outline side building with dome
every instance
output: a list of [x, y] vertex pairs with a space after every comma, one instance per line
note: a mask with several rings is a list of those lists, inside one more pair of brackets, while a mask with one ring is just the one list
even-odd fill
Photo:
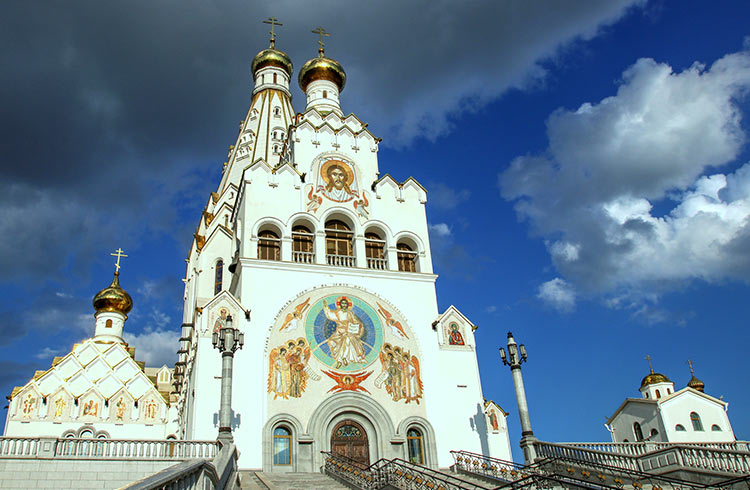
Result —
[[27, 383], [12, 389], [3, 436], [28, 438], [32, 437], [160, 440], [177, 438], [180, 429], [176, 423], [176, 396], [171, 394], [173, 388], [172, 369], [165, 366], [147, 368], [144, 363], [136, 360], [134, 347], [128, 345], [122, 336], [128, 314], [133, 306], [132, 297], [119, 285], [119, 273], [116, 272], [112, 283], [95, 295], [93, 301], [94, 311], [94, 336], [74, 345], [70, 353], [55, 358], [47, 371], [37, 371]]
[[208, 198], [187, 257], [182, 336], [175, 377], [178, 394], [177, 409], [181, 438], [199, 440], [217, 437], [222, 356], [213, 348], [211, 335], [230, 322], [244, 334], [244, 348], [234, 356], [232, 428], [241, 468], [261, 468], [267, 472], [318, 472], [324, 458], [321, 451], [334, 451], [366, 464], [395, 456], [436, 468], [452, 465], [451, 450], [457, 448], [511, 460], [505, 410], [484, 396], [476, 357], [475, 324], [454, 305], [439, 311], [426, 216], [427, 191], [414, 177], [400, 182], [381, 169], [377, 158], [380, 140], [358, 116], [342, 112], [339, 96], [347, 81], [343, 66], [323, 51], [303, 65], [296, 77], [305, 97], [300, 113], [293, 108], [290, 87], [295, 74], [291, 59], [271, 42], [271, 46], [257, 54], [252, 63], [253, 88], [249, 108], [228, 154], [219, 186]]
[[698, 443], [734, 442], [736, 439], [727, 412], [729, 403], [705, 393], [705, 384], [695, 376], [691, 365], [691, 378], [685, 387], [677, 391], [673, 382], [666, 376], [651, 369], [649, 374], [643, 378], [640, 388], [641, 398], [627, 398], [606, 422], [614, 443], [649, 441], [655, 442]]

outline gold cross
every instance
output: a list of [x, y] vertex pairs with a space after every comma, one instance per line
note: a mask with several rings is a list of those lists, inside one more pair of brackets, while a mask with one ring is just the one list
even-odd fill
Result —
[[123, 254], [123, 250], [121, 248], [117, 248], [116, 253], [112, 253], [109, 255], [118, 257], [117, 258], [116, 265], [115, 263], [116, 269], [116, 274], [119, 274], [120, 264], [120, 259], [123, 257], [128, 257], [128, 255]]
[[650, 369], [650, 370], [653, 374], [653, 367], [651, 363], [652, 358], [651, 357], [650, 355], [646, 355], [644, 359], [648, 361]]
[[330, 34], [322, 27], [317, 27], [316, 29], [311, 32], [317, 34], [318, 34], [320, 38], [318, 42], [320, 46], [319, 50], [321, 53], [324, 49], [325, 44], [324, 44], [323, 40], [323, 36], [330, 37]]
[[689, 366], [691, 374], [692, 375], [694, 375], [694, 371], [692, 363], [692, 361], [688, 359], [687, 362]]
[[271, 26], [271, 32], [270, 30], [271, 38], [271, 47], [274, 47], [275, 43], [275, 26], [283, 26], [283, 24], [277, 21], [279, 20], [274, 17], [269, 17], [268, 19], [263, 21], [263, 23], [270, 24]]

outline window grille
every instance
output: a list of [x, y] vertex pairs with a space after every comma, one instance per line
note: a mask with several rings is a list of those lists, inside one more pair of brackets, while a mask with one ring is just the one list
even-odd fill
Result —
[[265, 260], [273, 260], [277, 261], [280, 260], [280, 247], [281, 241], [276, 233], [270, 230], [266, 230], [259, 233], [258, 250], [258, 258]]

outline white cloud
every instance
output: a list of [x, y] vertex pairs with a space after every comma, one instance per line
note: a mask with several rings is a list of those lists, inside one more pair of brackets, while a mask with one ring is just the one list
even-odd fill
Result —
[[136, 359], [140, 361], [145, 361], [147, 366], [152, 367], [159, 367], [165, 364], [171, 367], [177, 359], [176, 353], [178, 346], [179, 332], [162, 329], [154, 330], [148, 329], [139, 334], [124, 333], [125, 340], [136, 348]]
[[538, 292], [537, 297], [559, 311], [564, 312], [569, 312], [574, 309], [576, 301], [576, 296], [575, 291], [571, 284], [560, 278], [555, 278], [540, 285]]
[[[529, 221], [534, 233], [545, 236], [554, 265], [576, 288], [618, 296], [611, 306], [629, 303], [621, 298], [656, 294], [683, 281], [697, 278], [710, 281], [728, 278], [750, 281], [750, 163], [728, 174], [706, 172], [711, 168], [734, 161], [746, 138], [741, 126], [741, 112], [736, 102], [750, 90], [750, 52], [732, 53], [715, 62], [709, 69], [697, 64], [682, 72], [674, 72], [669, 66], [642, 58], [626, 71], [616, 95], [595, 103], [584, 104], [577, 111], [559, 110], [548, 119], [549, 150], [543, 155], [517, 157], [500, 177], [501, 193], [507, 200], [515, 200], [518, 214]], [[674, 200], [674, 206], [662, 215], [654, 213], [654, 204], [666, 204]], [[630, 308], [639, 308], [642, 302], [631, 304]]]
[[35, 355], [35, 358], [42, 360], [51, 360], [54, 356], [65, 355], [68, 351], [67, 349], [59, 348], [55, 349], [50, 347], [45, 347]]
[[471, 191], [468, 189], [457, 189], [438, 182], [429, 182], [428, 202], [431, 207], [439, 209], [453, 209], [461, 203], [468, 200], [471, 195]]
[[451, 235], [451, 228], [448, 224], [444, 223], [439, 223], [435, 224], [428, 224], [428, 228], [431, 233], [439, 237], [446, 237]]

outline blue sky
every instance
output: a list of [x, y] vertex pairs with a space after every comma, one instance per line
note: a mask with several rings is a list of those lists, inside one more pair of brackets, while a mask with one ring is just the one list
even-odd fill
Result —
[[[379, 167], [401, 181], [412, 175], [428, 189], [428, 210], [440, 308], [454, 304], [477, 324], [478, 354], [485, 394], [509, 411], [513, 446], [521, 438], [510, 375], [496, 354], [510, 329], [530, 353], [524, 370], [533, 426], [539, 438], [554, 441], [603, 441], [609, 438], [603, 424], [626, 396], [634, 396], [647, 369], [645, 355], [681, 389], [690, 377], [686, 361], [691, 358], [708, 394], [726, 399], [737, 438], [750, 438], [750, 399], [745, 355], [750, 271], [750, 152], [747, 147], [750, 76], [749, 5], [745, 2], [619, 1], [607, 2], [419, 2], [358, 7], [331, 1], [316, 4], [225, 2], [77, 2], [69, 9], [49, 1], [42, 10], [13, 0], [2, 5], [0, 99], [4, 116], [0, 124], [0, 230], [5, 238], [0, 245], [0, 390], [7, 393], [93, 331], [91, 297], [111, 280], [111, 250], [126, 249], [121, 283], [134, 297], [135, 307], [125, 327], [141, 358], [151, 363], [173, 362], [181, 319], [183, 261], [202, 207], [219, 180], [222, 163], [250, 101], [249, 61], [267, 42], [266, 16], [281, 18], [278, 47], [290, 54], [297, 68], [317, 50], [312, 28], [321, 24], [332, 32], [327, 53], [341, 62], [349, 77], [341, 102], [382, 138]], [[294, 109], [302, 110], [300, 89], [294, 87]]]

